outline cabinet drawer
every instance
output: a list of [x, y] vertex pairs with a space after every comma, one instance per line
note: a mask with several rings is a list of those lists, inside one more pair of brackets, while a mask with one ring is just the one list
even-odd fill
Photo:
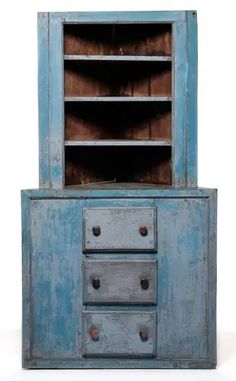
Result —
[[133, 357], [144, 356], [151, 357], [155, 355], [156, 349], [156, 312], [145, 312], [141, 313], [137, 312], [85, 312], [83, 315], [83, 351], [85, 356], [92, 356], [105, 357], [120, 356]]
[[84, 302], [92, 304], [97, 303], [124, 303], [135, 304], [139, 303], [146, 304], [156, 304], [156, 279], [157, 265], [156, 260], [141, 260], [137, 261], [117, 260], [84, 260], [83, 265], [84, 283]]
[[156, 251], [156, 209], [151, 207], [147, 208], [142, 207], [132, 208], [126, 208], [122, 207], [112, 208], [106, 207], [108, 208], [83, 208], [83, 215], [84, 228], [83, 235], [83, 247], [85, 252], [112, 251]]

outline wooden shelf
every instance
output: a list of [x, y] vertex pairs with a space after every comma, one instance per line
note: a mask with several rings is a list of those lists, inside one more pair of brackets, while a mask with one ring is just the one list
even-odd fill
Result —
[[172, 61], [172, 57], [170, 56], [154, 56], [126, 55], [76, 55], [64, 55], [64, 60], [75, 61], [127, 61], [136, 61], [141, 62], [139, 61], [152, 62], [161, 62]]
[[96, 141], [90, 140], [66, 140], [64, 144], [66, 145], [64, 146], [155, 146], [163, 146], [161, 147], [167, 146], [171, 146], [171, 141], [165, 140], [94, 140]]
[[106, 97], [100, 96], [99, 97], [93, 96], [86, 97], [80, 96], [67, 96], [64, 98], [65, 102], [165, 102], [172, 101], [172, 98], [168, 96], [130, 96], [126, 97], [120, 96], [104, 96]]

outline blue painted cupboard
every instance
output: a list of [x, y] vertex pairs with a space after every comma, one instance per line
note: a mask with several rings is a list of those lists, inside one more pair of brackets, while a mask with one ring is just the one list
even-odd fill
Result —
[[38, 14], [39, 73], [39, 189], [22, 191], [23, 297], [23, 368], [215, 368], [216, 362], [216, 190], [197, 188], [197, 16], [195, 11], [172, 12], [46, 13]]

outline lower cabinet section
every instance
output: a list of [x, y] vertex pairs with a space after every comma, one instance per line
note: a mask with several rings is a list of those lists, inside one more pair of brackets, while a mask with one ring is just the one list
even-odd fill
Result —
[[153, 357], [156, 352], [156, 312], [85, 312], [83, 315], [83, 355], [86, 356], [111, 357], [127, 357], [129, 358], [142, 356], [149, 357]]
[[23, 367], [28, 368], [215, 368], [216, 362], [216, 191], [204, 189], [167, 189], [163, 190], [111, 190], [107, 191], [97, 190], [36, 190], [22, 192], [23, 292]]

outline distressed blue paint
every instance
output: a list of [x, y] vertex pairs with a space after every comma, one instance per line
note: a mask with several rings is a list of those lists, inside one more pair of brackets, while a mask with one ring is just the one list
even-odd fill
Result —
[[[197, 182], [197, 34], [196, 12], [143, 12], [41, 13], [38, 18], [39, 74], [40, 188], [50, 188], [22, 191], [23, 305], [23, 367], [30, 368], [214, 368], [216, 364], [216, 207], [217, 195], [215, 190], [196, 188]], [[76, 189], [62, 189], [64, 184], [64, 101], [172, 101], [172, 144], [173, 184], [175, 188], [161, 188], [139, 184], [101, 184], [90, 186], [81, 186]], [[105, 97], [64, 97], [63, 68], [63, 23], [156, 23], [172, 22], [174, 47], [171, 59], [173, 67], [173, 84], [172, 97], [116, 97], [112, 99]], [[151, 208], [158, 211], [154, 229], [158, 252], [145, 252], [146, 246], [142, 249], [136, 234], [130, 234], [134, 247], [139, 246], [140, 250], [129, 252], [126, 245], [121, 252], [114, 252], [121, 248], [109, 234], [115, 247], [109, 254], [105, 252], [106, 247], [101, 246], [99, 253], [83, 253], [84, 232], [82, 224], [82, 212], [84, 208], [133, 208], [141, 225], [144, 215], [136, 213], [138, 208]], [[117, 297], [100, 300], [101, 304], [96, 304], [96, 293], [92, 300], [93, 305], [88, 304], [82, 270], [89, 261], [92, 267], [91, 272], [98, 271], [98, 258], [111, 266], [114, 261], [133, 261], [134, 265], [131, 271], [138, 272], [140, 262], [150, 260], [153, 264], [152, 271], [143, 265], [142, 270], [152, 274], [152, 298], [148, 298], [138, 290], [122, 290], [124, 299]], [[124, 272], [120, 266], [113, 278], [112, 271], [106, 281], [114, 283], [109, 290], [111, 294], [118, 293], [124, 282], [120, 282]], [[138, 335], [140, 320], [143, 324], [157, 318], [154, 328], [149, 327], [150, 337], [144, 346]], [[91, 342], [89, 331], [91, 323], [98, 324], [104, 335], [99, 343]], [[96, 59], [135, 60], [137, 57], [100, 57]], [[130, 227], [127, 218], [123, 218], [125, 234], [129, 234]], [[141, 60], [163, 59], [163, 57], [142, 57]], [[111, 224], [111, 229], [116, 229], [116, 221]], [[136, 282], [135, 274], [128, 281]], [[100, 358], [88, 358], [89, 354]]]
[[141, 12], [55, 12], [51, 13], [55, 19], [59, 20], [66, 23], [117, 23], [150, 23], [161, 22], [165, 23], [179, 21], [184, 21], [186, 17], [186, 11], [156, 11], [147, 12], [143, 11]]
[[186, 119], [187, 129], [187, 145], [187, 155], [186, 159], [187, 171], [187, 186], [192, 187], [197, 186], [197, 71], [198, 57], [197, 34], [197, 16], [196, 12], [187, 12], [187, 52], [188, 70], [187, 74], [186, 105], [186, 109], [187, 115]]
[[[113, 186], [107, 189], [101, 185], [98, 189], [94, 189], [94, 187], [90, 186], [81, 186], [75, 189], [65, 189], [61, 190], [57, 189], [42, 189], [26, 190], [24, 191], [27, 196], [31, 198], [77, 198], [88, 199], [117, 198], [115, 199], [124, 198], [137, 198], [142, 199], [151, 198], [161, 198], [170, 197], [183, 198], [187, 197], [196, 198], [200, 197], [207, 198], [213, 193], [217, 192], [215, 189], [199, 188], [159, 188], [157, 187], [143, 188], [137, 185], [137, 188], [131, 187], [120, 187], [116, 183]], [[144, 205], [142, 206], [148, 206], [153, 204], [152, 199]], [[92, 200], [88, 205], [95, 205]], [[103, 206], [102, 202], [99, 206]]]
[[[182, 186], [195, 186], [197, 182], [197, 162], [196, 115], [196, 83], [197, 79], [196, 72], [196, 15], [191, 12], [178, 11], [176, 12], [129, 12], [59, 13], [39, 14], [39, 19], [44, 21], [39, 22], [39, 34], [40, 78], [44, 79], [39, 87], [40, 93], [40, 121], [40, 186], [58, 188], [64, 187], [64, 108], [63, 101], [64, 95], [63, 62], [64, 58], [63, 45], [63, 23], [146, 23], [171, 22], [173, 33], [173, 53], [172, 57], [173, 67], [173, 87], [172, 94], [173, 102], [172, 135], [173, 139], [172, 156], [172, 184], [177, 187]], [[169, 101], [172, 97], [66, 97], [65, 101], [81, 102], [86, 101], [130, 101], [134, 102], [145, 101]], [[49, 108], [45, 100], [49, 96]], [[49, 34], [49, 43], [44, 37]], [[49, 81], [49, 94], [46, 92]], [[49, 17], [49, 25], [45, 20]], [[185, 131], [188, 126], [188, 132]]]
[[31, 356], [41, 358], [71, 358], [78, 357], [80, 341], [79, 340], [81, 329], [82, 283], [82, 268], [81, 261], [82, 254], [78, 248], [81, 242], [82, 230], [82, 212], [80, 199], [76, 200], [33, 200], [30, 204], [30, 214], [31, 216], [30, 225], [32, 241], [31, 258], [31, 288], [32, 292], [31, 299], [32, 334], [31, 341]]
[[199, 360], [208, 358], [208, 349], [207, 340], [209, 327], [207, 325], [207, 272], [208, 218], [208, 199], [187, 199], [173, 199], [156, 201], [158, 212], [159, 241], [158, 262], [158, 307], [157, 340], [157, 356], [159, 360], [168, 358]]
[[209, 200], [208, 210], [209, 216], [209, 229], [208, 252], [208, 298], [207, 302], [208, 306], [208, 315], [209, 333], [208, 337], [209, 359], [212, 362], [216, 362], [217, 354], [217, 349], [216, 316], [216, 295], [217, 265], [217, 256], [216, 258], [217, 249], [217, 191], [216, 191], [210, 195]]
[[173, 82], [173, 98], [174, 98], [172, 106], [172, 135], [173, 139], [172, 158], [172, 184], [176, 186], [186, 186], [186, 74], [187, 68], [186, 45], [187, 31], [186, 22], [177, 22], [173, 24], [174, 48], [174, 54], [173, 52], [174, 59]]
[[52, 14], [49, 14], [49, 63], [50, 67], [49, 76], [49, 106], [50, 108], [49, 113], [50, 133], [49, 131], [50, 147], [50, 164], [51, 184], [53, 188], [62, 188], [64, 185], [64, 88], [63, 65], [63, 25], [60, 20], [55, 19]]
[[[27, 357], [27, 347], [23, 347], [25, 354], [24, 366], [30, 368], [44, 367], [75, 368], [107, 367], [164, 368], [210, 368], [215, 366], [215, 245], [216, 237], [215, 226], [216, 192], [212, 190], [201, 190], [185, 189], [181, 190], [169, 189], [165, 191], [156, 190], [156, 195], [151, 198], [98, 198], [81, 199], [81, 191], [73, 191], [74, 200], [67, 196], [71, 192], [51, 190], [52, 199], [44, 199], [44, 195], [48, 195], [49, 190], [33, 191], [23, 193], [22, 198], [24, 215], [23, 232], [24, 242], [32, 242], [32, 249], [27, 245], [23, 245], [23, 271], [28, 275], [24, 289], [24, 312], [27, 317], [30, 305], [31, 346]], [[158, 306], [152, 306], [82, 306], [83, 301], [82, 288], [82, 207], [135, 207], [144, 205], [148, 207], [155, 206], [158, 210], [158, 265], [156, 266], [158, 279], [157, 291], [158, 295]], [[147, 362], [144, 358], [135, 360], [127, 359], [102, 360], [87, 359], [82, 356], [82, 316], [84, 309], [96, 312], [114, 312], [123, 311], [138, 313], [152, 311], [157, 313], [156, 358]], [[27, 336], [23, 339], [29, 342], [29, 329], [23, 332]], [[133, 254], [133, 260], [140, 258], [138, 254]], [[113, 253], [105, 258], [117, 258]], [[26, 299], [31, 289], [31, 299]], [[31, 288], [28, 281], [31, 276], [32, 282]], [[124, 259], [131, 254], [124, 253]], [[182, 197], [177, 197], [179, 191]]]
[[23, 297], [22, 304], [22, 362], [23, 366], [30, 358], [30, 319], [30, 313], [31, 285], [30, 281], [31, 251], [30, 228], [30, 200], [23, 191], [21, 194], [21, 203], [22, 233], [22, 299]]
[[41, 188], [46, 188], [51, 186], [50, 171], [50, 162], [49, 139], [49, 43], [48, 39], [49, 35], [49, 29], [48, 25], [49, 21], [49, 17], [48, 13], [39, 13], [38, 16], [38, 86], [39, 128], [39, 183]]

